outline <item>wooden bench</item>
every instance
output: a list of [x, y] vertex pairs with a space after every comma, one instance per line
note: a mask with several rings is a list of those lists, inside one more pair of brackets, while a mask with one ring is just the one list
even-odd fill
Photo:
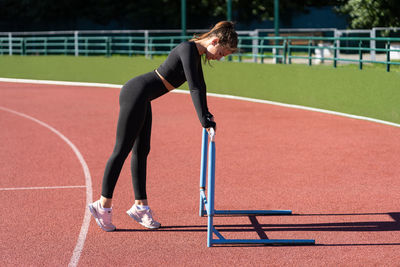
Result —
[[[294, 32], [292, 33], [280, 33], [279, 36], [282, 37], [296, 36], [303, 37], [323, 37], [323, 33], [321, 32]], [[291, 42], [292, 45], [307, 45], [309, 44], [309, 40], [305, 39], [292, 39]], [[320, 42], [317, 40], [311, 40], [312, 44], [313, 45]], [[268, 33], [268, 37], [275, 37], [275, 35], [274, 33], [270, 33], [269, 35]], [[279, 44], [281, 45], [283, 41], [281, 40], [279, 40]]]

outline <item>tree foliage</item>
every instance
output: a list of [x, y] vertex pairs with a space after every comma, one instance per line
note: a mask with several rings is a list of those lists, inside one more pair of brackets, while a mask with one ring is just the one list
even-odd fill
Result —
[[[125, 29], [163, 29], [180, 28], [181, 18], [181, 0], [175, 0], [55, 0], [0, 0], [0, 30], [14, 31], [19, 30], [70, 30], [100, 28], [108, 29], [112, 28]], [[289, 25], [293, 15], [301, 12], [307, 13], [310, 7], [337, 6], [340, 13], [348, 14], [351, 26], [355, 28], [369, 28], [375, 26], [399, 26], [400, 16], [400, 10], [399, 0], [323, 0], [280, 0], [280, 18], [284, 25]], [[187, 28], [207, 28], [216, 22], [227, 18], [227, 0], [187, 0]], [[272, 20], [274, 16], [274, 0], [232, 0], [233, 20], [243, 25], [256, 21]]]
[[351, 28], [361, 28], [384, 27], [400, 27], [400, 4], [398, 0], [341, 0], [340, 7], [336, 9], [342, 13], [349, 15], [350, 23]]
[[[88, 25], [99, 25], [104, 27], [111, 24], [116, 28], [124, 29], [147, 28], [145, 29], [180, 28], [181, 19], [181, 0], [175, 0], [86, 0], [0, 0], [0, 24], [7, 25], [13, 28], [23, 28], [23, 30], [35, 30], [39, 28], [47, 30], [76, 30], [84, 21]], [[227, 18], [227, 0], [187, 0], [187, 28], [207, 28], [216, 22]], [[272, 20], [274, 15], [274, 0], [232, 0], [233, 20], [245, 24], [255, 21]], [[280, 0], [280, 20], [290, 20], [291, 15], [295, 12], [307, 12], [307, 6], [321, 6], [334, 4], [338, 1], [332, 0], [321, 1], [317, 0]]]

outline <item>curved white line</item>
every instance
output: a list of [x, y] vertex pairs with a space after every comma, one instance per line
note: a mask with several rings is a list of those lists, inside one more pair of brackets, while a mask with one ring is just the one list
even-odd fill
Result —
[[[396, 127], [400, 127], [400, 124], [368, 117], [339, 112], [321, 109], [298, 105], [288, 104], [272, 101], [243, 97], [211, 93], [206, 94], [210, 96], [222, 98], [239, 100], [251, 102], [268, 104], [290, 108], [312, 111], [322, 113], [335, 115], [345, 117], [373, 122], [392, 126]], [[94, 87], [117, 88], [121, 88], [122, 85], [99, 83], [75, 82], [54, 81], [46, 80], [17, 79], [15, 78], [0, 78], [0, 82], [32, 83], [33, 84], [51, 84], [58, 85], [79, 86]], [[189, 94], [189, 91], [185, 90], [176, 89], [171, 92]]]
[[0, 110], [2, 110], [25, 118], [35, 122], [48, 129], [54, 133], [70, 146], [73, 151], [78, 159], [83, 169], [85, 177], [86, 193], [86, 200], [85, 213], [79, 236], [71, 258], [68, 266], [77, 266], [86, 238], [88, 230], [90, 223], [91, 216], [88, 207], [87, 209], [88, 204], [92, 202], [92, 182], [90, 173], [87, 165], [82, 155], [75, 145], [66, 137], [57, 130], [49, 125], [37, 119], [25, 114], [0, 106]]
[[356, 115], [345, 113], [327, 110], [298, 105], [281, 103], [272, 101], [256, 99], [229, 95], [224, 95], [211, 93], [207, 93], [207, 95], [222, 98], [239, 100], [258, 103], [268, 104], [272, 105], [285, 107], [289, 108], [298, 109], [317, 112], [345, 117], [362, 120], [374, 122], [376, 123], [388, 125], [396, 127], [400, 127], [400, 124], [395, 123], [363, 116]]

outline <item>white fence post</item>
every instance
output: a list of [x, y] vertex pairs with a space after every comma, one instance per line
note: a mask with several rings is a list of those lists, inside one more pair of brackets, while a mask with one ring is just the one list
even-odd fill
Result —
[[253, 37], [256, 37], [256, 39], [253, 39], [252, 42], [253, 47], [252, 48], [253, 60], [256, 64], [257, 62], [257, 58], [256, 54], [257, 56], [259, 52], [258, 46], [258, 42], [259, 32], [258, 30], [255, 30], [249, 33], [249, 35]]
[[[336, 44], [336, 52], [337, 58], [340, 58], [340, 40], [335, 40]], [[335, 39], [337, 37], [341, 37], [342, 33], [342, 32], [336, 29], [335, 28], [334, 35]]]
[[144, 32], [145, 41], [144, 39], [145, 43], [144, 51], [145, 53], [145, 57], [148, 58], [148, 42], [149, 32], [150, 31], [146, 30]]
[[78, 36], [78, 31], [75, 31], [74, 33], [75, 49], [75, 56], [79, 56], [79, 51]]
[[8, 36], [9, 38], [9, 55], [11, 56], [13, 53], [12, 37], [12, 33], [10, 32]]
[[[376, 50], [375, 52], [376, 46], [376, 40], [370, 40], [370, 48], [373, 50], [370, 50], [371, 58], [372, 61], [375, 61], [376, 59]], [[376, 38], [376, 28], [374, 28], [371, 30], [370, 37], [372, 38]]]

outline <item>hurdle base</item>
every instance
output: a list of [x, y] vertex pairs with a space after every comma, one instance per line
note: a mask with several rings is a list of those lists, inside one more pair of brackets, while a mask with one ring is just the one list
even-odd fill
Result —
[[278, 215], [292, 215], [292, 211], [290, 210], [215, 210], [214, 213], [216, 215], [231, 215], [240, 216], [265, 215], [277, 216]]
[[[230, 216], [234, 217], [236, 216], [240, 217], [241, 216], [279, 216], [292, 215], [292, 211], [290, 210], [214, 210], [213, 214], [211, 216], [221, 217], [225, 216], [229, 217]], [[200, 211], [200, 216], [203, 217], [209, 216], [209, 212], [207, 210], [207, 206], [204, 207], [206, 208]]]
[[[241, 216], [272, 215], [276, 216], [283, 215], [291, 215], [293, 211], [289, 210], [214, 210], [214, 214], [207, 214], [206, 210], [203, 211], [203, 216], [208, 216], [209, 218], [207, 240], [207, 247], [211, 247], [215, 244], [225, 245], [226, 244], [246, 244], [275, 245], [298, 246], [303, 245], [315, 245], [315, 239], [225, 239], [221, 233], [214, 227], [213, 222], [213, 218], [218, 215], [223, 216]], [[213, 234], [219, 238], [217, 239], [213, 239]]]
[[215, 245], [220, 244], [254, 244], [275, 245], [284, 245], [288, 246], [305, 245], [315, 245], [315, 240], [309, 239], [212, 239], [210, 244], [208, 244], [208, 247], [210, 247], [215, 244]]
[[292, 210], [218, 210], [208, 211], [207, 198], [205, 194], [204, 188], [201, 188], [200, 193], [200, 212], [199, 214], [201, 217], [208, 216], [207, 214], [217, 215], [224, 216], [224, 215], [231, 216], [253, 216], [257, 215], [262, 216], [279, 216], [292, 215]]

